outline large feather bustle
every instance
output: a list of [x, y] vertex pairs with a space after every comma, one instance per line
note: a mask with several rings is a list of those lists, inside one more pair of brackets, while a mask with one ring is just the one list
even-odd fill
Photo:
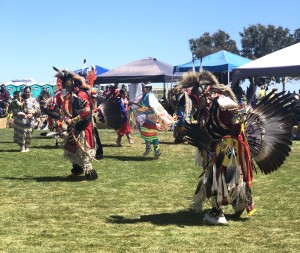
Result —
[[210, 89], [211, 92], [215, 92], [221, 94], [230, 98], [236, 103], [237, 103], [237, 99], [234, 93], [231, 88], [223, 84], [221, 84], [217, 83], [217, 84], [212, 85]]
[[206, 150], [206, 151], [210, 150], [210, 145], [213, 140], [211, 135], [208, 133], [206, 128], [205, 127], [201, 127], [200, 124], [192, 124], [186, 123], [184, 133], [189, 144], [190, 144], [198, 148], [200, 150], [198, 151]]
[[210, 85], [210, 92], [215, 92], [230, 97], [234, 102], [238, 102], [235, 95], [231, 88], [223, 84], [220, 84], [215, 76], [209, 71], [204, 71], [200, 73], [198, 73], [188, 72], [183, 74], [180, 80], [179, 85], [182, 88], [197, 87], [206, 86]]
[[180, 79], [179, 84], [182, 88], [197, 87], [199, 87], [198, 73], [189, 72], [185, 72]]
[[123, 114], [121, 113], [123, 109], [119, 98], [109, 98], [109, 99], [101, 103], [99, 107], [103, 115], [104, 119], [106, 125], [116, 130], [120, 129], [123, 118], [122, 116]]
[[246, 121], [246, 132], [251, 153], [254, 160], [260, 169], [265, 175], [278, 169], [284, 162], [287, 157], [288, 157], [291, 150], [292, 141], [290, 139], [294, 113], [294, 106], [293, 102], [294, 98], [289, 94], [285, 94], [285, 92], [277, 93], [271, 92], [260, 101], [253, 109], [253, 111], [248, 113]]
[[219, 83], [216, 77], [209, 71], [202, 71], [198, 76], [198, 80], [200, 85], [215, 85], [219, 84]]

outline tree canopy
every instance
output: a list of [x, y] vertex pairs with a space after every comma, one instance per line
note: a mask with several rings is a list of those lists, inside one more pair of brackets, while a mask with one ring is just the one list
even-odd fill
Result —
[[[284, 28], [281, 26], [276, 27], [272, 25], [265, 26], [260, 24], [252, 25], [243, 28], [243, 32], [238, 33], [241, 37], [241, 50], [238, 50], [236, 41], [231, 39], [229, 34], [222, 30], [219, 30], [211, 35], [208, 31], [198, 38], [189, 40], [190, 49], [193, 57], [198, 58], [223, 50], [254, 60], [276, 51], [294, 44], [300, 42], [300, 28], [296, 29], [293, 34], [288, 28]], [[256, 78], [258, 85], [271, 81], [271, 79], [266, 79], [265, 77]], [[274, 78], [273, 81], [286, 83], [286, 78]]]
[[194, 57], [199, 58], [203, 57], [210, 54], [217, 52], [221, 50], [225, 50], [236, 54], [239, 54], [239, 50], [237, 48], [236, 43], [234, 40], [230, 39], [230, 36], [225, 32], [221, 30], [218, 30], [217, 32], [211, 35], [207, 32], [197, 39], [189, 39], [190, 49]]
[[236, 41], [230, 38], [229, 34], [222, 30], [219, 30], [211, 35], [209, 32], [206, 32], [198, 38], [189, 40], [190, 49], [194, 57], [199, 58], [223, 50], [231, 52], [253, 60], [283, 48], [294, 44], [300, 41], [300, 28], [291, 33], [290, 29], [281, 27], [282, 26], [276, 27], [272, 25], [264, 26], [260, 24], [250, 25], [249, 27], [243, 28], [243, 32], [238, 33], [241, 37], [241, 45], [242, 49], [238, 50]]

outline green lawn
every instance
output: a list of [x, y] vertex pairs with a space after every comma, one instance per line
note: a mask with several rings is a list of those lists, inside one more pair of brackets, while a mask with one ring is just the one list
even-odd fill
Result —
[[[253, 194], [257, 212], [249, 218], [245, 212], [240, 219], [233, 219], [231, 207], [226, 208], [228, 226], [210, 226], [202, 223], [202, 216], [189, 210], [189, 203], [195, 189], [201, 168], [194, 166], [194, 148], [186, 144], [173, 144], [172, 132], [159, 133], [162, 155], [157, 161], [152, 156], [144, 158], [142, 154], [145, 147], [137, 133], [132, 134], [135, 142], [131, 147], [124, 138], [122, 148], [115, 144], [116, 134], [113, 130], [105, 129], [99, 130], [104, 149], [104, 159], [93, 164], [100, 177], [95, 181], [85, 181], [83, 176], [71, 180], [67, 177], [71, 168], [70, 163], [63, 159], [63, 149], [54, 147], [55, 139], [40, 137], [40, 131], [35, 132], [29, 153], [20, 153], [17, 145], [12, 142], [13, 129], [0, 129], [0, 251], [2, 252], [158, 252], [300, 252], [300, 220], [299, 216], [300, 186], [300, 171], [299, 166], [300, 142], [294, 141], [291, 155], [279, 170], [267, 176], [259, 172], [254, 178]], [[204, 208], [211, 207], [208, 202]]]

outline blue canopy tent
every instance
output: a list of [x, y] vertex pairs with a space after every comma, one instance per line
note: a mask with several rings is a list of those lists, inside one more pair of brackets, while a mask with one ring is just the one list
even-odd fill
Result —
[[[97, 65], [94, 65], [96, 70], [96, 76], [100, 76], [99, 75], [104, 73], [110, 70]], [[73, 71], [76, 73], [82, 72], [82, 71], [86, 73], [88, 72], [89, 68], [90, 67], [86, 67], [86, 68]]]
[[[203, 70], [207, 70], [213, 72], [228, 72], [228, 74], [238, 67], [252, 61], [249, 59], [229, 52], [225, 50], [221, 50], [221, 51], [208, 55], [202, 58], [202, 66]], [[196, 59], [196, 60], [181, 65], [175, 66], [173, 71], [174, 73], [179, 72], [185, 72], [192, 71], [195, 67], [195, 71], [199, 71], [200, 65], [200, 59]]]

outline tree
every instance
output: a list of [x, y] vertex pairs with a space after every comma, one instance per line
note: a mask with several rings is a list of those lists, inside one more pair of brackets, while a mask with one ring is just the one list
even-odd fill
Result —
[[276, 28], [275, 26], [269, 25], [266, 27], [260, 24], [256, 25], [251, 25], [247, 28], [244, 28], [242, 32], [239, 33], [241, 37], [241, 44], [242, 46], [241, 55], [250, 59], [256, 59], [264, 56], [273, 52], [294, 44], [295, 44], [298, 36], [299, 41], [300, 31], [294, 33], [296, 34], [291, 34], [289, 28], [284, 28], [280, 26]]
[[296, 43], [299, 43], [300, 41], [300, 28], [298, 29], [296, 29], [294, 33], [294, 38]]
[[[260, 24], [255, 25], [251, 25], [247, 28], [243, 28], [243, 32], [240, 32], [242, 49], [241, 51], [241, 55], [250, 59], [256, 59], [264, 56], [273, 52], [289, 46], [294, 44], [300, 41], [300, 29], [295, 30], [293, 35], [288, 28], [284, 28], [280, 26], [276, 28], [276, 27], [272, 25], [264, 26]], [[285, 84], [289, 79], [286, 77], [278, 77], [269, 79], [264, 77], [257, 77], [257, 82], [259, 87], [261, 83], [269, 84], [272, 80], [278, 83], [283, 83], [283, 90], [285, 90]]]
[[222, 30], [218, 30], [217, 32], [211, 35], [209, 34], [211, 33], [206, 32], [201, 36], [197, 39], [189, 39], [190, 49], [192, 53], [196, 58], [200, 58], [213, 53], [217, 52], [221, 50], [225, 50], [236, 54], [239, 54], [239, 50], [237, 48], [236, 43], [234, 40], [230, 39], [230, 36]]

